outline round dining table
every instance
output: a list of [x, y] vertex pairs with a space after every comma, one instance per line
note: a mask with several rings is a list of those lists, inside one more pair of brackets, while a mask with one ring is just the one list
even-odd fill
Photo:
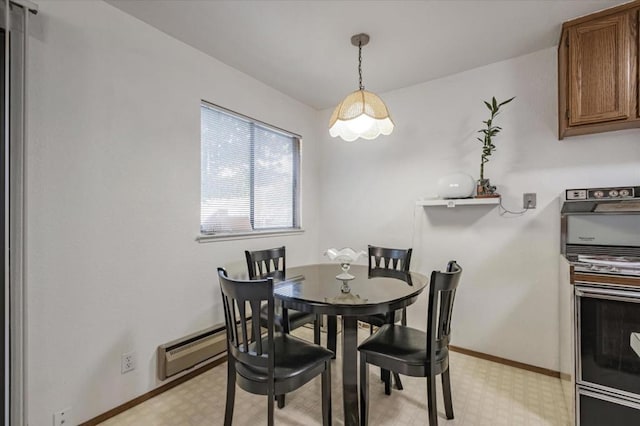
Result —
[[336, 278], [342, 271], [339, 264], [316, 264], [289, 268], [274, 283], [274, 297], [282, 302], [282, 307], [320, 315], [326, 315], [330, 318], [342, 317], [342, 369], [344, 424], [348, 426], [359, 426], [357, 346], [358, 317], [377, 314], [390, 314], [391, 319], [395, 311], [414, 303], [430, 281], [425, 275], [414, 272], [405, 272], [383, 269], [370, 269], [363, 265], [352, 265], [348, 271], [353, 278], [349, 280], [341, 280]]

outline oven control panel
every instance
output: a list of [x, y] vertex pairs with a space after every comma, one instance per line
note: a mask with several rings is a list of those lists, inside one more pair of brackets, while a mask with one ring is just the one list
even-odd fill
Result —
[[640, 198], [640, 191], [639, 187], [613, 187], [609, 188], [574, 189], [565, 190], [565, 200], [570, 201], [599, 200], [608, 200], [627, 199]]

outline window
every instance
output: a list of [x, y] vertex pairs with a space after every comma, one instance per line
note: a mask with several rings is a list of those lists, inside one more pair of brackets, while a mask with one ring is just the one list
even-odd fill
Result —
[[299, 229], [299, 185], [300, 137], [225, 109], [203, 102], [201, 106], [201, 234], [247, 233], [259, 231]]

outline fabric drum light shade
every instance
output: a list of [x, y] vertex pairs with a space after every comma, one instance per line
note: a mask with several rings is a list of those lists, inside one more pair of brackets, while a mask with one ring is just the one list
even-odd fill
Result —
[[391, 134], [394, 128], [394, 124], [384, 103], [376, 94], [365, 90], [358, 90], [349, 94], [336, 108], [331, 116], [329, 124], [330, 128], [330, 136], [335, 137], [339, 136], [346, 141], [353, 141], [360, 137], [364, 139], [371, 140], [376, 138], [380, 135], [387, 135]]

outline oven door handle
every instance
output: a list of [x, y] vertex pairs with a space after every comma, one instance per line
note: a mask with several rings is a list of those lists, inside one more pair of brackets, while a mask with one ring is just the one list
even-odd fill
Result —
[[586, 288], [576, 287], [575, 292], [576, 296], [583, 297], [587, 297], [619, 301], [636, 303], [640, 303], [640, 292], [621, 290], [608, 289], [590, 288]]
[[640, 357], [640, 332], [632, 332], [630, 335], [630, 346], [637, 356]]

